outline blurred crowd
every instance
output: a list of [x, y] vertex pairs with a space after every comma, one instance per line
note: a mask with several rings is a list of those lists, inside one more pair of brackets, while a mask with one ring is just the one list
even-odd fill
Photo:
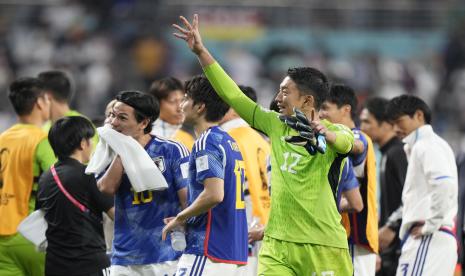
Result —
[[[19, 76], [35, 76], [38, 72], [53, 68], [67, 71], [73, 76], [76, 95], [71, 105], [91, 118], [100, 119], [105, 105], [118, 91], [130, 88], [146, 91], [153, 80], [170, 75], [183, 79], [201, 71], [195, 66], [185, 66], [185, 61], [174, 40], [170, 39], [171, 32], [169, 24], [177, 15], [164, 12], [161, 1], [154, 1], [149, 4], [139, 5], [134, 1], [64, 1], [39, 2], [35, 5], [4, 5], [0, 11], [0, 92], [0, 130], [4, 130], [15, 121], [13, 113], [7, 103], [6, 92], [9, 83]], [[381, 54], [374, 49], [342, 56], [333, 53], [324, 46], [309, 49], [301, 45], [297, 48], [293, 42], [270, 46], [262, 51], [238, 44], [226, 42], [227, 50], [214, 52], [227, 66], [233, 77], [243, 83], [256, 86], [262, 103], [267, 105], [275, 93], [275, 88], [285, 70], [291, 65], [302, 65], [315, 66], [333, 78], [354, 87], [361, 103], [369, 96], [381, 96], [389, 98], [405, 93], [417, 95], [434, 108], [434, 126], [450, 140], [454, 148], [460, 147], [462, 134], [465, 129], [465, 100], [462, 92], [465, 86], [463, 79], [465, 59], [465, 36], [458, 19], [454, 28], [442, 29], [444, 41], [437, 49], [418, 49], [418, 54], [410, 58], [402, 59]], [[214, 39], [210, 39], [212, 46], [216, 43]], [[180, 8], [178, 14], [187, 9]], [[146, 8], [154, 8], [149, 13]]]

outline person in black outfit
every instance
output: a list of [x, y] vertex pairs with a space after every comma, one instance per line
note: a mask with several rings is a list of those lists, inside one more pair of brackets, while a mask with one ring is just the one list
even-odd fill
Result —
[[389, 122], [386, 110], [388, 100], [381, 98], [372, 98], [367, 101], [360, 115], [361, 123], [361, 130], [368, 134], [371, 138], [379, 147], [382, 154], [382, 158], [380, 164], [380, 187], [381, 189], [379, 225], [379, 243], [381, 262], [381, 267], [377, 274], [379, 276], [388, 276], [395, 275], [398, 261], [400, 254], [400, 242], [398, 236], [398, 232], [402, 221], [396, 216], [402, 203], [401, 199], [407, 168], [407, 158], [403, 148], [403, 143], [396, 135], [393, 125]]
[[48, 243], [46, 254], [45, 272], [46, 276], [59, 275], [109, 275], [110, 262], [106, 254], [106, 248], [103, 234], [102, 217], [102, 212], [106, 212], [113, 220], [114, 215], [113, 198], [103, 194], [98, 189], [94, 175], [85, 175], [85, 165], [89, 160], [92, 149], [91, 139], [94, 135], [95, 131], [91, 123], [85, 118], [76, 116], [59, 119], [51, 128], [48, 137], [52, 148], [58, 159], [55, 168], [65, 190], [80, 203], [88, 208], [90, 212], [86, 213], [82, 211], [68, 199], [58, 186], [50, 170], [43, 174], [39, 181], [38, 208], [42, 208], [46, 213], [45, 218], [48, 224], [46, 235]]

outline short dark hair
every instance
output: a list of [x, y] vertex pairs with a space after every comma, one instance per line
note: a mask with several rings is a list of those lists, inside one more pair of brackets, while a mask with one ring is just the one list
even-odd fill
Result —
[[184, 89], [182, 82], [176, 78], [172, 77], [167, 77], [153, 82], [149, 90], [149, 93], [160, 101], [165, 99], [174, 91], [178, 90], [183, 91]]
[[80, 144], [83, 139], [87, 140], [92, 138], [95, 134], [95, 130], [91, 122], [87, 119], [83, 117], [79, 116], [62, 117], [52, 125], [50, 130], [48, 134], [48, 139], [53, 150], [55, 154], [58, 159], [62, 160], [68, 157], [73, 154], [76, 150], [80, 149]]
[[255, 102], [257, 102], [257, 96], [256, 92], [253, 88], [249, 86], [239, 85], [240, 90], [250, 99]]
[[413, 117], [413, 116], [417, 110], [422, 110], [426, 124], [430, 124], [432, 119], [431, 111], [427, 104], [423, 100], [416, 96], [410, 95], [402, 95], [394, 98], [390, 100], [387, 108], [387, 112], [389, 116], [390, 120], [395, 120], [404, 115], [408, 115], [409, 117]]
[[372, 97], [374, 98], [369, 98], [365, 103], [364, 107], [369, 111], [378, 122], [379, 123], [385, 122], [389, 122], [390, 120], [387, 111], [387, 107], [389, 102], [390, 101], [386, 99], [381, 97]]
[[160, 110], [159, 103], [156, 98], [149, 94], [138, 91], [122, 91], [114, 98], [118, 101], [130, 106], [134, 109], [136, 121], [139, 123], [146, 119], [149, 119], [149, 122], [146, 128], [144, 128], [144, 133], [146, 134], [151, 132], [153, 122], [158, 118]]
[[69, 103], [73, 96], [73, 92], [71, 82], [68, 76], [63, 71], [57, 71], [47, 71], [43, 72], [38, 75], [38, 79], [42, 81], [45, 90], [49, 91], [57, 101], [65, 103]]
[[39, 97], [45, 94], [43, 83], [37, 78], [25, 77], [27, 78], [21, 78], [14, 81], [10, 84], [8, 97], [15, 111], [19, 116], [28, 115], [32, 112], [33, 108]]
[[325, 100], [327, 96], [329, 88], [327, 77], [323, 73], [318, 70], [314, 68], [308, 67], [300, 67], [296, 68], [288, 68], [287, 75], [296, 83], [297, 87], [301, 93], [314, 96], [315, 102], [315, 107], [318, 111]]
[[340, 108], [345, 105], [349, 105], [351, 108], [351, 116], [352, 120], [356, 120], [358, 111], [358, 101], [354, 91], [351, 87], [343, 84], [335, 84], [331, 86], [330, 91], [327, 98], [327, 101], [336, 104], [338, 108]]
[[216, 122], [222, 119], [229, 109], [229, 107], [217, 94], [207, 78], [203, 75], [198, 75], [193, 77], [185, 83], [185, 89], [187, 96], [193, 100], [193, 104], [205, 104], [206, 114], [205, 119], [209, 122]]

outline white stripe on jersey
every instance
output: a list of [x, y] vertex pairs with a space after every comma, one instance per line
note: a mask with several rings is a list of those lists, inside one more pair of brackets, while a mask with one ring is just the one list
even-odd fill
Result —
[[197, 147], [197, 151], [205, 150], [206, 148], [206, 141], [208, 136], [211, 131], [211, 129], [208, 129], [195, 143]]
[[223, 167], [223, 175], [225, 175], [226, 161], [227, 160], [226, 157], [226, 152], [223, 146], [220, 144], [219, 146], [221, 150], [223, 153], [223, 161], [222, 159]]
[[196, 151], [199, 151], [200, 149], [201, 142], [200, 142], [204, 136], [205, 133], [204, 133], [195, 141], [195, 145]]
[[195, 151], [199, 151], [199, 144], [198, 146], [200, 139], [204, 136], [200, 136], [195, 142], [193, 148], [193, 152], [195, 148]]
[[160, 137], [155, 137], [155, 140], [157, 140], [160, 142], [165, 142], [176, 146], [180, 154], [181, 158], [187, 157], [189, 154], [189, 152], [185, 146], [178, 142], [167, 139], [159, 138]]
[[206, 148], [206, 140], [207, 140], [209, 133], [210, 135], [211, 129], [209, 129], [205, 135], [205, 138], [203, 139], [202, 150], [205, 150]]
[[209, 133], [210, 135], [211, 129], [210, 129], [205, 133], [204, 138], [202, 141], [202, 150], [206, 150], [206, 143]]
[[167, 142], [176, 146], [178, 149], [182, 158], [187, 157], [189, 154], [189, 152], [185, 146], [180, 143], [173, 141], [168, 140]]

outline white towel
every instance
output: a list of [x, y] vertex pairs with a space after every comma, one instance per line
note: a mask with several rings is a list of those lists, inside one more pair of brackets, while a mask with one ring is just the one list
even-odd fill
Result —
[[48, 225], [44, 217], [46, 213], [42, 209], [38, 209], [30, 214], [25, 219], [21, 221], [17, 228], [18, 232], [22, 234], [25, 238], [33, 243], [36, 247], [37, 251], [41, 252], [45, 252], [47, 245], [46, 232]]
[[135, 192], [141, 192], [147, 190], [158, 190], [165, 189], [169, 186], [161, 172], [141, 145], [133, 138], [120, 133], [106, 125], [97, 129], [100, 139], [95, 151], [86, 169], [86, 175], [91, 173], [100, 174], [108, 167], [116, 155], [120, 155], [124, 169]]

